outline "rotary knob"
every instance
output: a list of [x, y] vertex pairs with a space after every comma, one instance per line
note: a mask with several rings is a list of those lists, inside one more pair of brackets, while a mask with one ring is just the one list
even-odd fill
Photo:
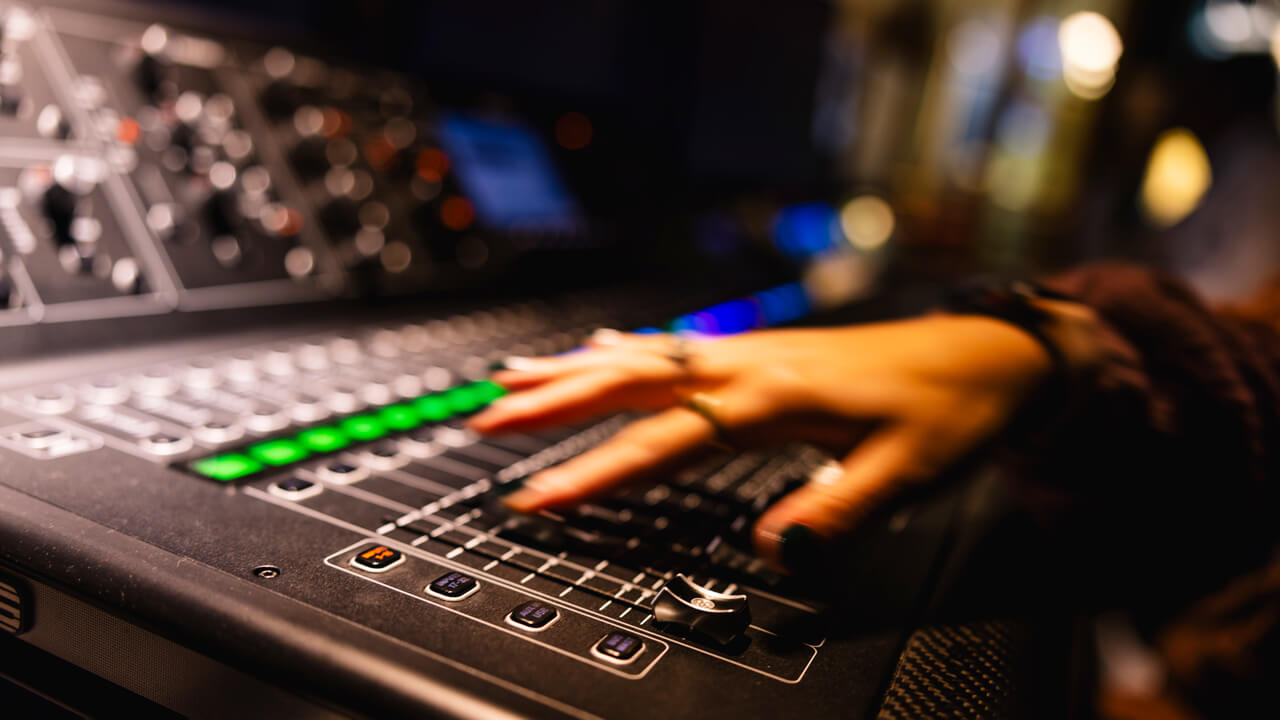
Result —
[[722, 644], [727, 644], [743, 633], [750, 624], [751, 618], [747, 596], [714, 592], [695, 583], [683, 574], [677, 574], [675, 578], [665, 585], [654, 600], [653, 611], [656, 620], [667, 625], [694, 631], [709, 637]]

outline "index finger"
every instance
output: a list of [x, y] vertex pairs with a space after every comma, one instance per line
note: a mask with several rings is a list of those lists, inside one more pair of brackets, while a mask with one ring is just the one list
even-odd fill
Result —
[[569, 461], [531, 476], [519, 490], [503, 499], [511, 509], [526, 512], [575, 503], [596, 495], [644, 473], [658, 468], [713, 439], [716, 431], [704, 417], [684, 407], [675, 407], [630, 424], [608, 441]]

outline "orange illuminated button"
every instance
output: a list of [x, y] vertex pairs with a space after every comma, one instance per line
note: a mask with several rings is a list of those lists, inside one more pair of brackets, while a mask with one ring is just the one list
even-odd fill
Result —
[[351, 561], [352, 565], [362, 570], [373, 573], [385, 572], [399, 565], [405, 561], [404, 555], [400, 552], [383, 545], [378, 545], [365, 550], [353, 557]]

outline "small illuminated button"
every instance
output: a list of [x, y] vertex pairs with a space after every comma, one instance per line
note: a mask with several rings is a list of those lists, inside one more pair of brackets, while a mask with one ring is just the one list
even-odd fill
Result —
[[334, 426], [324, 426], [305, 430], [297, 435], [296, 439], [314, 453], [330, 453], [344, 448], [350, 444], [352, 440], [343, 432]]
[[334, 339], [329, 346], [329, 353], [333, 360], [341, 364], [355, 364], [360, 361], [363, 353], [359, 344], [354, 338], [346, 337], [340, 337]]
[[464, 427], [450, 427], [446, 425], [441, 425], [436, 427], [433, 435], [435, 440], [441, 444], [450, 447], [458, 448], [467, 446], [475, 443], [480, 438], [476, 432]]
[[135, 386], [140, 393], [155, 396], [166, 396], [174, 392], [177, 388], [177, 381], [164, 369], [153, 369], [144, 372], [135, 380]]
[[193, 428], [192, 431], [196, 438], [203, 442], [214, 444], [221, 444], [231, 442], [241, 438], [244, 434], [243, 428], [236, 424], [216, 420], [206, 422]]
[[359, 441], [370, 441], [379, 439], [388, 434], [388, 428], [375, 416], [367, 414], [346, 418], [339, 424], [341, 429], [350, 437]]
[[285, 376], [293, 374], [295, 370], [289, 348], [276, 348], [267, 351], [261, 358], [261, 363], [263, 368], [268, 374], [276, 376]]
[[183, 374], [183, 383], [190, 388], [203, 390], [217, 386], [220, 381], [216, 366], [208, 360], [194, 360], [189, 363]]
[[281, 466], [299, 462], [307, 458], [311, 454], [304, 446], [294, 440], [284, 439], [276, 439], [255, 444], [248, 447], [245, 451], [253, 458], [263, 464], [273, 466]]
[[449, 390], [444, 393], [445, 398], [454, 414], [467, 414], [477, 411], [487, 403], [482, 393], [476, 392], [473, 385], [464, 385]]
[[351, 559], [351, 565], [367, 572], [376, 573], [385, 572], [405, 562], [405, 556], [400, 552], [383, 545], [379, 545], [361, 552]]
[[321, 399], [315, 396], [298, 394], [293, 397], [289, 410], [290, 416], [299, 423], [314, 423], [327, 417], [332, 413]]
[[165, 456], [178, 454], [189, 450], [193, 444], [190, 437], [181, 436], [164, 433], [156, 433], [139, 441], [142, 448], [153, 454]]
[[89, 381], [83, 388], [82, 395], [88, 403], [102, 405], [114, 405], [125, 401], [129, 396], [129, 389], [123, 384], [119, 378], [111, 377], [101, 377]]
[[36, 412], [43, 414], [62, 414], [72, 409], [75, 403], [74, 398], [67, 390], [60, 388], [44, 388], [29, 393], [25, 398], [27, 406]]
[[386, 358], [392, 358], [396, 357], [400, 354], [399, 337], [394, 331], [385, 329], [377, 332], [370, 338], [369, 343], [370, 349], [375, 356]]
[[558, 611], [552, 606], [538, 600], [530, 600], [512, 610], [506, 619], [508, 623], [526, 631], [535, 632], [543, 631], [558, 619]]
[[385, 405], [394, 401], [396, 396], [391, 387], [384, 383], [380, 382], [368, 382], [361, 387], [359, 391], [360, 398], [370, 405]]
[[297, 350], [297, 361], [298, 365], [307, 370], [322, 370], [329, 367], [329, 359], [328, 352], [324, 345], [319, 343], [309, 342], [300, 346]]
[[257, 368], [255, 360], [252, 355], [244, 354], [238, 354], [228, 359], [226, 367], [226, 373], [227, 377], [236, 382], [251, 382], [257, 378]]
[[262, 464], [250, 457], [239, 453], [230, 453], [199, 459], [190, 464], [191, 469], [197, 473], [214, 480], [221, 482], [230, 482], [262, 470]]
[[452, 571], [438, 578], [425, 588], [426, 592], [437, 597], [450, 601], [457, 601], [468, 597], [476, 592], [479, 588], [479, 583], [473, 578], [460, 572]]
[[357, 397], [355, 393], [349, 390], [341, 388], [334, 388], [326, 395], [325, 400], [326, 404], [335, 412], [340, 413], [348, 413], [353, 412], [363, 407], [364, 403]]
[[366, 450], [360, 454], [361, 463], [376, 470], [392, 470], [404, 466], [409, 462], [409, 457], [401, 452], [395, 445], [381, 444]]
[[245, 426], [254, 431], [265, 433], [273, 432], [285, 428], [289, 423], [289, 419], [285, 414], [274, 408], [265, 406], [258, 406], [245, 416], [242, 421]]
[[378, 413], [378, 418], [388, 427], [394, 430], [410, 430], [419, 426], [422, 421], [420, 415], [410, 404], [400, 404], [382, 408]]
[[644, 644], [641, 639], [633, 635], [618, 631], [610, 633], [601, 639], [590, 651], [593, 655], [608, 662], [619, 665], [630, 664], [643, 650]]
[[432, 428], [424, 427], [413, 430], [399, 441], [401, 450], [407, 454], [417, 458], [426, 458], [434, 456], [443, 451], [444, 447], [433, 440], [434, 433]]
[[338, 461], [324, 466], [317, 471], [321, 478], [329, 482], [346, 485], [358, 482], [368, 477], [371, 471], [365, 468]]
[[398, 396], [402, 398], [412, 398], [416, 397], [422, 393], [425, 388], [421, 379], [418, 375], [411, 373], [402, 373], [394, 378], [391, 383], [391, 387]]
[[413, 406], [423, 420], [433, 422], [438, 422], [448, 419], [453, 414], [449, 404], [442, 394], [434, 394], [419, 398], [413, 402]]
[[321, 485], [295, 476], [272, 484], [268, 488], [268, 492], [274, 496], [293, 501], [299, 501], [319, 494], [323, 489]]
[[65, 438], [69, 437], [67, 433], [61, 430], [50, 428], [39, 428], [20, 433], [19, 436], [26, 445], [34, 449], [45, 449], [60, 442]]

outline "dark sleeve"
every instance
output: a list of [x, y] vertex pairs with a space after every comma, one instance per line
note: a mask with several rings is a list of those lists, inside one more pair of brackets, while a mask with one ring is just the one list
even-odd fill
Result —
[[[1280, 450], [1280, 338], [1273, 323], [1215, 313], [1181, 280], [1146, 268], [1117, 264], [1096, 264], [1051, 278], [1044, 283], [1093, 308], [1104, 322], [1104, 340], [1111, 358], [1076, 387], [1079, 406], [1052, 445], [1092, 463], [1104, 459], [1107, 469], [1083, 486], [1111, 486], [1123, 476], [1126, 483], [1147, 489], [1228, 496], [1235, 502], [1274, 497]], [[1097, 450], [1111, 455], [1099, 458]]]
[[1085, 267], [1047, 280], [1046, 284], [1095, 309], [1101, 317], [1110, 358], [1093, 376], [1081, 380], [1078, 406], [1028, 461], [1027, 476], [1048, 481], [1087, 508], [1067, 553], [1080, 552], [1084, 583], [1103, 586], [1110, 594], [1103, 602], [1125, 606], [1165, 659], [1172, 692], [1210, 716], [1231, 716], [1257, 702], [1274, 710], [1277, 702], [1270, 688], [1280, 664], [1280, 558], [1276, 552], [1280, 513], [1276, 500], [1280, 469], [1280, 339], [1274, 318], [1252, 318], [1213, 311], [1181, 280], [1143, 268], [1112, 264]]

